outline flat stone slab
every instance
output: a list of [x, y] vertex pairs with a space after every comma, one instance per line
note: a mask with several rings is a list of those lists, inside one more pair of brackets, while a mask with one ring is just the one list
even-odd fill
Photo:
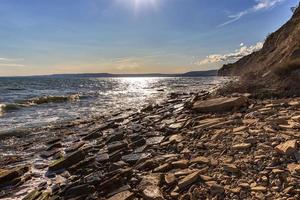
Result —
[[247, 105], [247, 98], [245, 97], [220, 97], [222, 98], [218, 98], [201, 101], [196, 101], [193, 105], [192, 109], [196, 111], [205, 113], [216, 112], [223, 112], [230, 111], [243, 107]]
[[297, 150], [297, 140], [290, 140], [288, 141], [287, 141], [276, 146], [275, 149], [278, 152], [282, 154], [286, 154], [289, 155], [295, 153]]

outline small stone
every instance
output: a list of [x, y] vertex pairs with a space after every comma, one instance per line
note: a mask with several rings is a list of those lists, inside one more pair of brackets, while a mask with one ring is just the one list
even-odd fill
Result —
[[245, 130], [249, 127], [245, 126], [240, 126], [242, 127], [237, 127], [233, 129], [233, 133], [240, 132]]
[[300, 123], [300, 115], [296, 115], [298, 116], [293, 116], [291, 119], [295, 121]]
[[209, 176], [201, 175], [200, 176], [201, 180], [205, 181], [204, 182], [212, 181], [215, 179]]
[[300, 174], [300, 164], [291, 163], [293, 164], [289, 164], [288, 163], [287, 168], [290, 172], [290, 173], [295, 174], [293, 173]]
[[122, 192], [121, 192], [117, 194], [116, 194], [113, 196], [107, 199], [110, 200], [129, 200], [133, 198], [134, 194], [132, 192], [128, 191], [124, 191]]
[[156, 137], [152, 137], [147, 139], [146, 142], [147, 145], [153, 145], [161, 143], [164, 139], [166, 137], [162, 136], [158, 136]]
[[276, 174], [280, 174], [284, 173], [284, 170], [277, 169], [273, 169], [272, 172], [272, 173]]
[[55, 161], [51, 164], [50, 163], [49, 167], [48, 167], [50, 171], [55, 171], [61, 169], [65, 169], [74, 165], [85, 159], [85, 155], [83, 151], [81, 150], [79, 150], [59, 160]]
[[28, 166], [20, 166], [13, 169], [5, 170], [1, 170], [0, 168], [0, 186], [6, 185], [12, 183], [10, 182], [17, 178], [22, 176], [25, 173], [29, 171], [30, 167]]
[[177, 168], [184, 169], [188, 167], [188, 165], [189, 161], [187, 160], [178, 160], [180, 161], [175, 161], [171, 163], [173, 167], [173, 168]]
[[287, 141], [276, 146], [275, 149], [278, 152], [282, 154], [286, 154], [289, 155], [295, 153], [297, 150], [297, 140], [290, 140], [288, 141]]
[[179, 189], [183, 189], [197, 181], [199, 177], [199, 171], [196, 171], [182, 179], [178, 182], [178, 185]]
[[169, 171], [172, 167], [169, 163], [164, 163], [166, 164], [163, 164], [153, 170], [153, 172], [157, 172], [155, 173], [160, 172], [165, 172]]
[[115, 142], [109, 143], [107, 146], [107, 148], [110, 153], [127, 147], [127, 143], [126, 143], [123, 141], [117, 141]]
[[174, 142], [178, 143], [182, 141], [183, 141], [184, 138], [183, 137], [181, 134], [175, 134], [177, 135], [172, 135], [169, 139], [170, 142]]
[[212, 195], [216, 195], [221, 194], [225, 192], [224, 187], [218, 184], [214, 181], [209, 181], [205, 183], [210, 187], [210, 191]]
[[144, 199], [147, 200], [162, 200], [166, 199], [164, 198], [162, 193], [159, 187], [157, 186], [155, 186], [151, 185], [153, 186], [148, 186], [145, 190], [144, 189], [142, 194]]
[[250, 146], [251, 148], [251, 144], [249, 143], [240, 143], [242, 144], [237, 144], [232, 146], [232, 149], [235, 150], [245, 150], [249, 148]]
[[176, 181], [177, 180], [174, 174], [173, 173], [168, 173], [170, 174], [166, 174], [164, 177], [164, 179], [167, 185], [173, 185]]
[[250, 188], [250, 185], [247, 183], [239, 183], [239, 186], [243, 188]]
[[232, 173], [238, 173], [239, 171], [239, 170], [235, 165], [231, 164], [224, 164], [223, 167], [224, 171], [226, 171]]
[[251, 187], [251, 190], [255, 192], [266, 192], [267, 191], [266, 187], [262, 186], [254, 186], [256, 187]]
[[27, 195], [22, 199], [24, 200], [34, 200], [38, 198], [42, 193], [42, 192], [38, 190], [34, 190], [32, 191]]
[[210, 162], [208, 158], [203, 156], [199, 156], [195, 158], [190, 161], [191, 164], [197, 163], [198, 164], [209, 164], [209, 162]]
[[95, 187], [93, 186], [91, 186], [87, 184], [82, 184], [84, 185], [78, 185], [70, 188], [66, 190], [64, 195], [69, 198], [66, 199], [68, 199], [74, 197], [78, 197], [83, 195], [87, 195], [91, 193], [95, 190]]

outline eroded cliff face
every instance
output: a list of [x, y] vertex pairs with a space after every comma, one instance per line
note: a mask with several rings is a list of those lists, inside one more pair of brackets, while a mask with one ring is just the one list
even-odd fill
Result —
[[300, 6], [298, 6], [293, 15], [291, 19], [278, 30], [270, 35], [266, 40], [262, 49], [249, 55], [242, 58], [236, 62], [231, 64], [224, 65], [217, 73], [221, 76], [228, 76], [232, 75], [237, 76], [245, 74], [249, 72], [253, 72], [257, 74], [263, 75], [277, 66], [282, 64], [287, 63], [293, 60], [300, 59]]

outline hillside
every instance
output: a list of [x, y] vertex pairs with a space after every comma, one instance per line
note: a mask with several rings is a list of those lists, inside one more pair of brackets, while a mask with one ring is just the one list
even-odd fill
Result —
[[226, 64], [219, 70], [218, 74], [222, 76], [233, 75], [241, 75], [246, 73], [250, 71], [254, 71], [263, 73], [280, 64], [286, 63], [290, 61], [295, 59], [300, 58], [300, 6], [295, 11], [291, 19], [278, 30], [275, 32], [269, 35], [264, 44], [263, 48], [260, 50], [242, 58], [236, 62], [231, 64]]
[[233, 87], [240, 92], [263, 93], [270, 92], [277, 95], [283, 96], [289, 96], [300, 95], [300, 19], [300, 6], [298, 6], [291, 19], [278, 30], [267, 37], [262, 49], [242, 58], [234, 63], [225, 65], [218, 71], [218, 75], [223, 76], [241, 76], [238, 86]]

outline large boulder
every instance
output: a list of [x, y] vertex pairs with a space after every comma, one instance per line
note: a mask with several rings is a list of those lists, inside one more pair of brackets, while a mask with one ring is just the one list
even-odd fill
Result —
[[247, 102], [248, 102], [247, 98], [243, 96], [239, 97], [225, 97], [217, 98], [206, 100], [202, 100], [196, 101], [193, 105], [192, 109], [196, 111], [205, 113], [216, 112], [222, 112], [231, 111], [235, 109], [239, 109], [239, 108], [247, 106]]

